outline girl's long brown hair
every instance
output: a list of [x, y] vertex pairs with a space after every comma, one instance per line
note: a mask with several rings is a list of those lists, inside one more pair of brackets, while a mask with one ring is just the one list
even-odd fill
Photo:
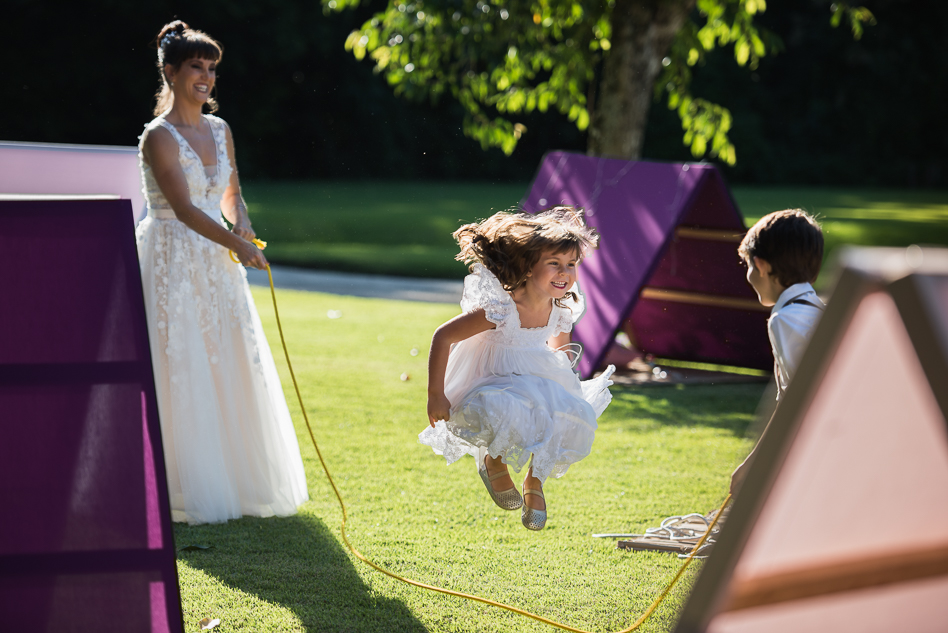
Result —
[[[542, 253], [548, 250], [554, 253], [575, 252], [578, 260], [582, 259], [588, 250], [598, 248], [599, 234], [595, 229], [586, 226], [581, 209], [565, 206], [558, 206], [534, 215], [521, 212], [499, 212], [483, 221], [462, 226], [452, 234], [460, 247], [460, 253], [454, 258], [472, 266], [476, 263], [481, 263], [497, 277], [507, 292], [514, 291], [526, 282], [527, 275], [537, 263]], [[566, 294], [570, 297], [575, 298], [571, 292]]]

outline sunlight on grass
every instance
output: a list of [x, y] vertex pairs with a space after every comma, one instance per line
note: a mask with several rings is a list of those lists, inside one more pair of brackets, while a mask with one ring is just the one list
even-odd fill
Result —
[[[254, 595], [229, 586], [213, 576], [198, 569], [192, 568], [188, 563], [179, 561], [178, 566], [179, 583], [182, 597], [182, 609], [185, 614], [185, 631], [196, 631], [200, 629], [199, 621], [205, 617], [221, 619], [220, 631], [232, 630], [237, 622], [244, 631], [271, 631], [276, 630], [295, 633], [306, 631], [302, 623], [290, 609], [261, 599]], [[278, 630], [273, 627], [273, 623], [279, 623]]]
[[345, 270], [351, 272], [378, 273], [384, 271], [393, 271], [385, 273], [398, 275], [409, 269], [415, 276], [432, 277], [457, 277], [466, 275], [467, 267], [453, 258], [457, 253], [457, 246], [409, 244], [395, 244], [383, 248], [376, 244], [352, 243], [338, 243], [326, 244], [307, 242], [276, 242], [266, 249], [267, 257], [274, 262], [278, 261], [285, 265]]
[[764, 377], [772, 375], [772, 372], [749, 368], [709, 363], [660, 358], [653, 358], [654, 363], [661, 366], [695, 369], [706, 371], [722, 372], [750, 376]]
[[[538, 534], [522, 529], [518, 513], [503, 512], [491, 503], [469, 458], [449, 467], [416, 439], [425, 424], [425, 363], [432, 331], [458, 312], [458, 307], [279, 291], [280, 310], [294, 363], [315, 435], [349, 509], [349, 534], [357, 549], [393, 571], [418, 580], [488, 597], [590, 630], [611, 631], [627, 627], [656, 597], [681, 564], [672, 555], [618, 551], [613, 541], [590, 538], [595, 532], [640, 532], [669, 515], [714, 510], [725, 496], [731, 471], [752, 447], [748, 436], [764, 388], [761, 384], [613, 387], [614, 402], [600, 420], [592, 455], [546, 486], [550, 515], [548, 527]], [[219, 617], [228, 631], [457, 631], [551, 631], [548, 626], [475, 603], [421, 591], [379, 574], [350, 555], [339, 534], [340, 509], [309, 441], [283, 360], [276, 360], [294, 419], [307, 474], [310, 499], [295, 516], [269, 519], [245, 518], [222, 525], [174, 527], [178, 546], [201, 542], [215, 549], [178, 553], [186, 630], [205, 617]], [[266, 252], [273, 262], [395, 275], [462, 277], [450, 233], [461, 224], [517, 203], [527, 186], [460, 183], [252, 183], [246, 186], [255, 228], [272, 246]], [[908, 245], [915, 242], [948, 245], [948, 203], [941, 192], [784, 188], [735, 188], [734, 196], [750, 223], [772, 210], [800, 206], [818, 215], [825, 229], [828, 256], [840, 244]], [[701, 564], [695, 565], [641, 631], [671, 631]], [[252, 289], [274, 353], [280, 349], [267, 289]]]
[[[590, 538], [593, 532], [642, 530], [669, 515], [716, 509], [725, 495], [730, 472], [750, 448], [745, 431], [753, 419], [763, 385], [701, 386], [615, 389], [615, 400], [600, 422], [592, 454], [546, 488], [551, 513], [547, 529], [535, 534], [522, 528], [518, 512], [504, 512], [491, 503], [469, 458], [450, 466], [416, 440], [425, 423], [425, 361], [432, 330], [459, 311], [457, 307], [279, 291], [281, 315], [314, 433], [349, 509], [349, 534], [356, 547], [382, 565], [412, 578], [495, 599], [574, 625], [601, 631], [623, 629], [642, 613], [675, 573], [681, 561], [669, 555], [618, 551], [613, 541]], [[199, 542], [215, 549], [178, 553], [188, 628], [204, 616], [220, 617], [230, 631], [537, 631], [550, 632], [548, 626], [485, 606], [412, 588], [375, 572], [348, 554], [339, 534], [340, 510], [307, 437], [284, 363], [276, 359], [297, 429], [311, 496], [296, 517], [262, 519], [245, 518], [222, 525], [174, 527], [178, 546]], [[695, 565], [642, 631], [670, 631], [700, 565]], [[279, 346], [267, 289], [252, 289], [274, 352]], [[327, 310], [340, 310], [342, 318], [328, 319]]]
[[749, 225], [767, 213], [784, 208], [802, 208], [815, 215], [823, 226], [827, 244], [827, 253], [842, 244], [893, 246], [906, 246], [913, 243], [948, 245], [948, 195], [941, 192], [925, 191], [856, 190], [834, 189], [749, 189], [735, 188], [734, 195]]
[[324, 243], [345, 242], [387, 245], [398, 244], [452, 244], [450, 235], [462, 221], [468, 222], [517, 205], [527, 190], [523, 185], [443, 182], [308, 182], [251, 183], [245, 186], [249, 212], [254, 223], [263, 222], [276, 238], [284, 241]]
[[734, 187], [732, 193], [747, 221], [752, 223], [767, 213], [786, 208], [802, 208], [823, 219], [876, 220], [896, 221], [922, 224], [948, 222], [948, 196], [945, 192], [929, 190], [908, 190], [821, 188], [800, 187], [790, 188], [760, 187]]
[[[464, 277], [464, 267], [452, 260], [457, 251], [450, 234], [462, 224], [517, 205], [530, 185], [450, 182], [375, 182], [303, 182], [249, 183], [245, 187], [251, 218], [258, 233], [272, 245], [266, 253], [274, 263], [316, 268], [395, 275], [454, 278]], [[904, 246], [915, 243], [948, 245], [948, 196], [944, 192], [829, 188], [777, 188], [735, 187], [732, 194], [749, 225], [773, 210], [801, 207], [817, 215], [824, 227], [827, 257], [842, 244]]]
[[[838, 247], [846, 245], [871, 246], [906, 246], [913, 244], [948, 246], [948, 193], [929, 190], [888, 190], [825, 188], [737, 188], [733, 190], [734, 197], [743, 213], [749, 226], [767, 213], [786, 208], [802, 208], [815, 215], [823, 227], [825, 241], [824, 262], [831, 262]], [[828, 267], [826, 265], [815, 285], [820, 292], [826, 287]]]

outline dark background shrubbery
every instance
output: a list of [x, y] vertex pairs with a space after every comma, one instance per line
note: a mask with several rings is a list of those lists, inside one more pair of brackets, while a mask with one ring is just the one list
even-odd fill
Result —
[[[346, 35], [385, 4], [382, 0], [370, 0], [358, 11], [326, 16], [317, 0], [208, 0], [188, 3], [157, 0], [142, 4], [125, 0], [6, 0], [0, 49], [3, 65], [0, 93], [0, 140], [132, 145], [150, 115], [158, 78], [152, 39], [162, 24], [177, 16], [222, 41], [226, 49], [219, 77], [220, 113], [233, 127], [244, 178], [388, 178], [528, 180], [546, 149], [585, 149], [585, 135], [556, 114], [524, 116], [528, 132], [511, 158], [495, 150], [485, 152], [460, 132], [462, 113], [456, 103], [411, 103], [397, 98], [367, 62], [358, 62], [342, 48]], [[736, 66], [730, 49], [716, 52], [696, 74], [694, 93], [730, 108], [736, 120], [731, 136], [737, 147], [738, 163], [727, 171], [730, 182], [752, 184], [814, 184], [945, 187], [948, 183], [948, 121], [944, 113], [948, 78], [944, 41], [948, 10], [941, 0], [864, 0], [879, 20], [858, 42], [843, 28], [830, 28], [828, 2], [813, 0], [772, 1], [758, 22], [781, 36], [787, 50], [764, 60], [756, 71]], [[645, 158], [690, 160], [676, 115], [655, 102], [649, 119], [644, 154]]]

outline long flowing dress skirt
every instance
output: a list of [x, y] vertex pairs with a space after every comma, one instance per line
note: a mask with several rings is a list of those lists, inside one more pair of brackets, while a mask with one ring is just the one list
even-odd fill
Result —
[[245, 270], [229, 258], [228, 250], [190, 230], [178, 220], [146, 217], [137, 228], [138, 242], [173, 519], [193, 523], [220, 522], [246, 515], [265, 517], [292, 514], [308, 497], [304, 470], [295, 433], [272, 356], [247, 284]]

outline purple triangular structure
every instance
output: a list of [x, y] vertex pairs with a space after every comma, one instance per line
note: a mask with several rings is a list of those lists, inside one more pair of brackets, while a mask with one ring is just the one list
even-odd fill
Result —
[[745, 271], [735, 250], [747, 228], [718, 170], [710, 164], [679, 164], [607, 159], [565, 152], [547, 153], [530, 191], [520, 206], [532, 213], [561, 203], [584, 208], [588, 224], [597, 228], [602, 236], [600, 249], [590, 254], [580, 268], [579, 279], [587, 300], [587, 312], [575, 328], [574, 337], [585, 349], [578, 369], [588, 378], [601, 365], [619, 330], [624, 328], [641, 351], [664, 358], [765, 369], [773, 366], [766, 329], [767, 313], [744, 278]]
[[0, 200], [0, 233], [10, 267], [0, 287], [0, 462], [0, 629], [14, 631], [140, 631], [159, 633], [183, 633], [167, 487], [131, 205], [128, 200]]

